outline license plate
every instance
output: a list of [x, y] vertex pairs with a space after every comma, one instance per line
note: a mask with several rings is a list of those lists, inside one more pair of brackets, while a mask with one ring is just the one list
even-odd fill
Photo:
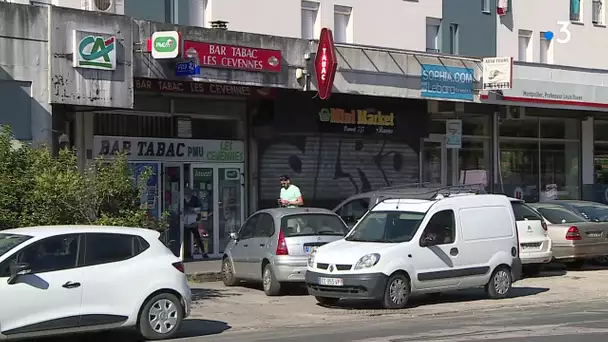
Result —
[[343, 279], [341, 278], [331, 278], [319, 277], [318, 282], [319, 280], [319, 285], [334, 286], [343, 286]]
[[540, 248], [541, 244], [539, 243], [530, 243], [526, 244], [523, 244], [521, 245], [522, 249], [536, 249]]
[[587, 235], [588, 237], [593, 238], [599, 238], [603, 235], [602, 234], [601, 232], [588, 232]]
[[319, 247], [317, 246], [305, 246], [304, 249], [305, 253], [310, 253], [314, 251]]

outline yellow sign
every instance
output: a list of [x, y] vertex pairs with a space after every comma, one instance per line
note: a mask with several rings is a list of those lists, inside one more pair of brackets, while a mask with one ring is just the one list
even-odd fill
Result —
[[347, 111], [343, 109], [333, 108], [325, 108], [320, 111], [319, 116], [320, 121], [339, 124], [358, 125], [365, 125], [376, 126], [391, 127], [395, 127], [395, 117], [394, 113], [390, 113], [384, 114], [380, 111], [371, 113], [367, 110], [355, 110]]

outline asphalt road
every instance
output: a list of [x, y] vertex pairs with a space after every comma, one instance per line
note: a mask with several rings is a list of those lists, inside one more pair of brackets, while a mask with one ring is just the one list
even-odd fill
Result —
[[509, 342], [587, 342], [608, 341], [608, 302], [581, 302], [574, 305], [561, 305], [541, 306], [534, 308], [526, 307], [525, 311], [518, 309], [505, 310], [498, 308], [500, 301], [496, 301], [498, 309], [465, 314], [441, 316], [410, 317], [406, 314], [374, 316], [365, 321], [317, 326], [285, 327], [269, 331], [225, 332], [220, 334], [178, 339], [173, 341], [188, 342], [229, 342], [245, 341], [250, 342], [261, 341], [302, 342], [421, 342], [425, 341], [442, 342], [465, 342], [476, 341]]

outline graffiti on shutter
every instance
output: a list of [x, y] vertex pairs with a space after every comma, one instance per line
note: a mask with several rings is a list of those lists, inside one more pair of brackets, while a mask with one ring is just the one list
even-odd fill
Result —
[[300, 136], [296, 137], [284, 137], [271, 141], [260, 141], [259, 146], [260, 206], [274, 206], [279, 193], [279, 175], [289, 174], [293, 183], [301, 188], [306, 206], [331, 206], [353, 194], [372, 190], [391, 185], [414, 183], [418, 182], [419, 174], [419, 156], [407, 144], [380, 140], [367, 140], [330, 136]]

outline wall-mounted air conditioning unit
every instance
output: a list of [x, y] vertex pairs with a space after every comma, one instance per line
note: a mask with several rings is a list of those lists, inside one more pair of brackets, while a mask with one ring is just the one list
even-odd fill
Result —
[[106, 13], [124, 15], [124, 0], [82, 0], [83, 4], [82, 9], [86, 10]]

